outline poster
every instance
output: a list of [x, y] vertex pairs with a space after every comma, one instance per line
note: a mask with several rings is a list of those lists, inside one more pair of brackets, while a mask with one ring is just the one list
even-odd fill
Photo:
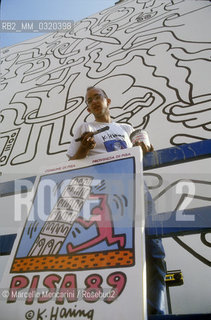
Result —
[[85, 160], [70, 161], [44, 169], [37, 179], [33, 202], [28, 216], [23, 228], [18, 235], [4, 276], [1, 285], [2, 294], [1, 309], [4, 319], [30, 320], [89, 319], [94, 320], [111, 318], [125, 320], [131, 317], [138, 320], [145, 319], [146, 312], [144, 232], [144, 212], [142, 168], [142, 156], [139, 147], [93, 157]]

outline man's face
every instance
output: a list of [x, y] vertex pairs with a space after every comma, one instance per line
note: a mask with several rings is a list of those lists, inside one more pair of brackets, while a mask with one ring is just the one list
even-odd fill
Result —
[[103, 116], [109, 114], [109, 106], [111, 101], [107, 98], [101, 90], [97, 88], [93, 88], [88, 90], [86, 96], [87, 110], [95, 116], [95, 119], [99, 119], [98, 118]]

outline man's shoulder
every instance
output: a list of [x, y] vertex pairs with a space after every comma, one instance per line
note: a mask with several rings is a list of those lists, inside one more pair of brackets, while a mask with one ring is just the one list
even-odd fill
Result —
[[124, 123], [116, 123], [118, 122], [114, 123], [119, 126], [128, 131], [133, 131], [134, 130], [132, 126], [130, 124]]

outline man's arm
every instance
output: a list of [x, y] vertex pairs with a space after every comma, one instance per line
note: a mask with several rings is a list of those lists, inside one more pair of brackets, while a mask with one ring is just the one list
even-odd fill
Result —
[[75, 154], [71, 157], [68, 154], [69, 160], [83, 159], [88, 155], [89, 151], [95, 147], [96, 143], [93, 136], [93, 132], [85, 132], [81, 137], [81, 142], [79, 147]]

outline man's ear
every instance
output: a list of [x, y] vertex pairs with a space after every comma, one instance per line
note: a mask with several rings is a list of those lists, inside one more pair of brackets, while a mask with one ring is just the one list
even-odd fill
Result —
[[108, 107], [110, 105], [111, 101], [111, 99], [107, 98]]

